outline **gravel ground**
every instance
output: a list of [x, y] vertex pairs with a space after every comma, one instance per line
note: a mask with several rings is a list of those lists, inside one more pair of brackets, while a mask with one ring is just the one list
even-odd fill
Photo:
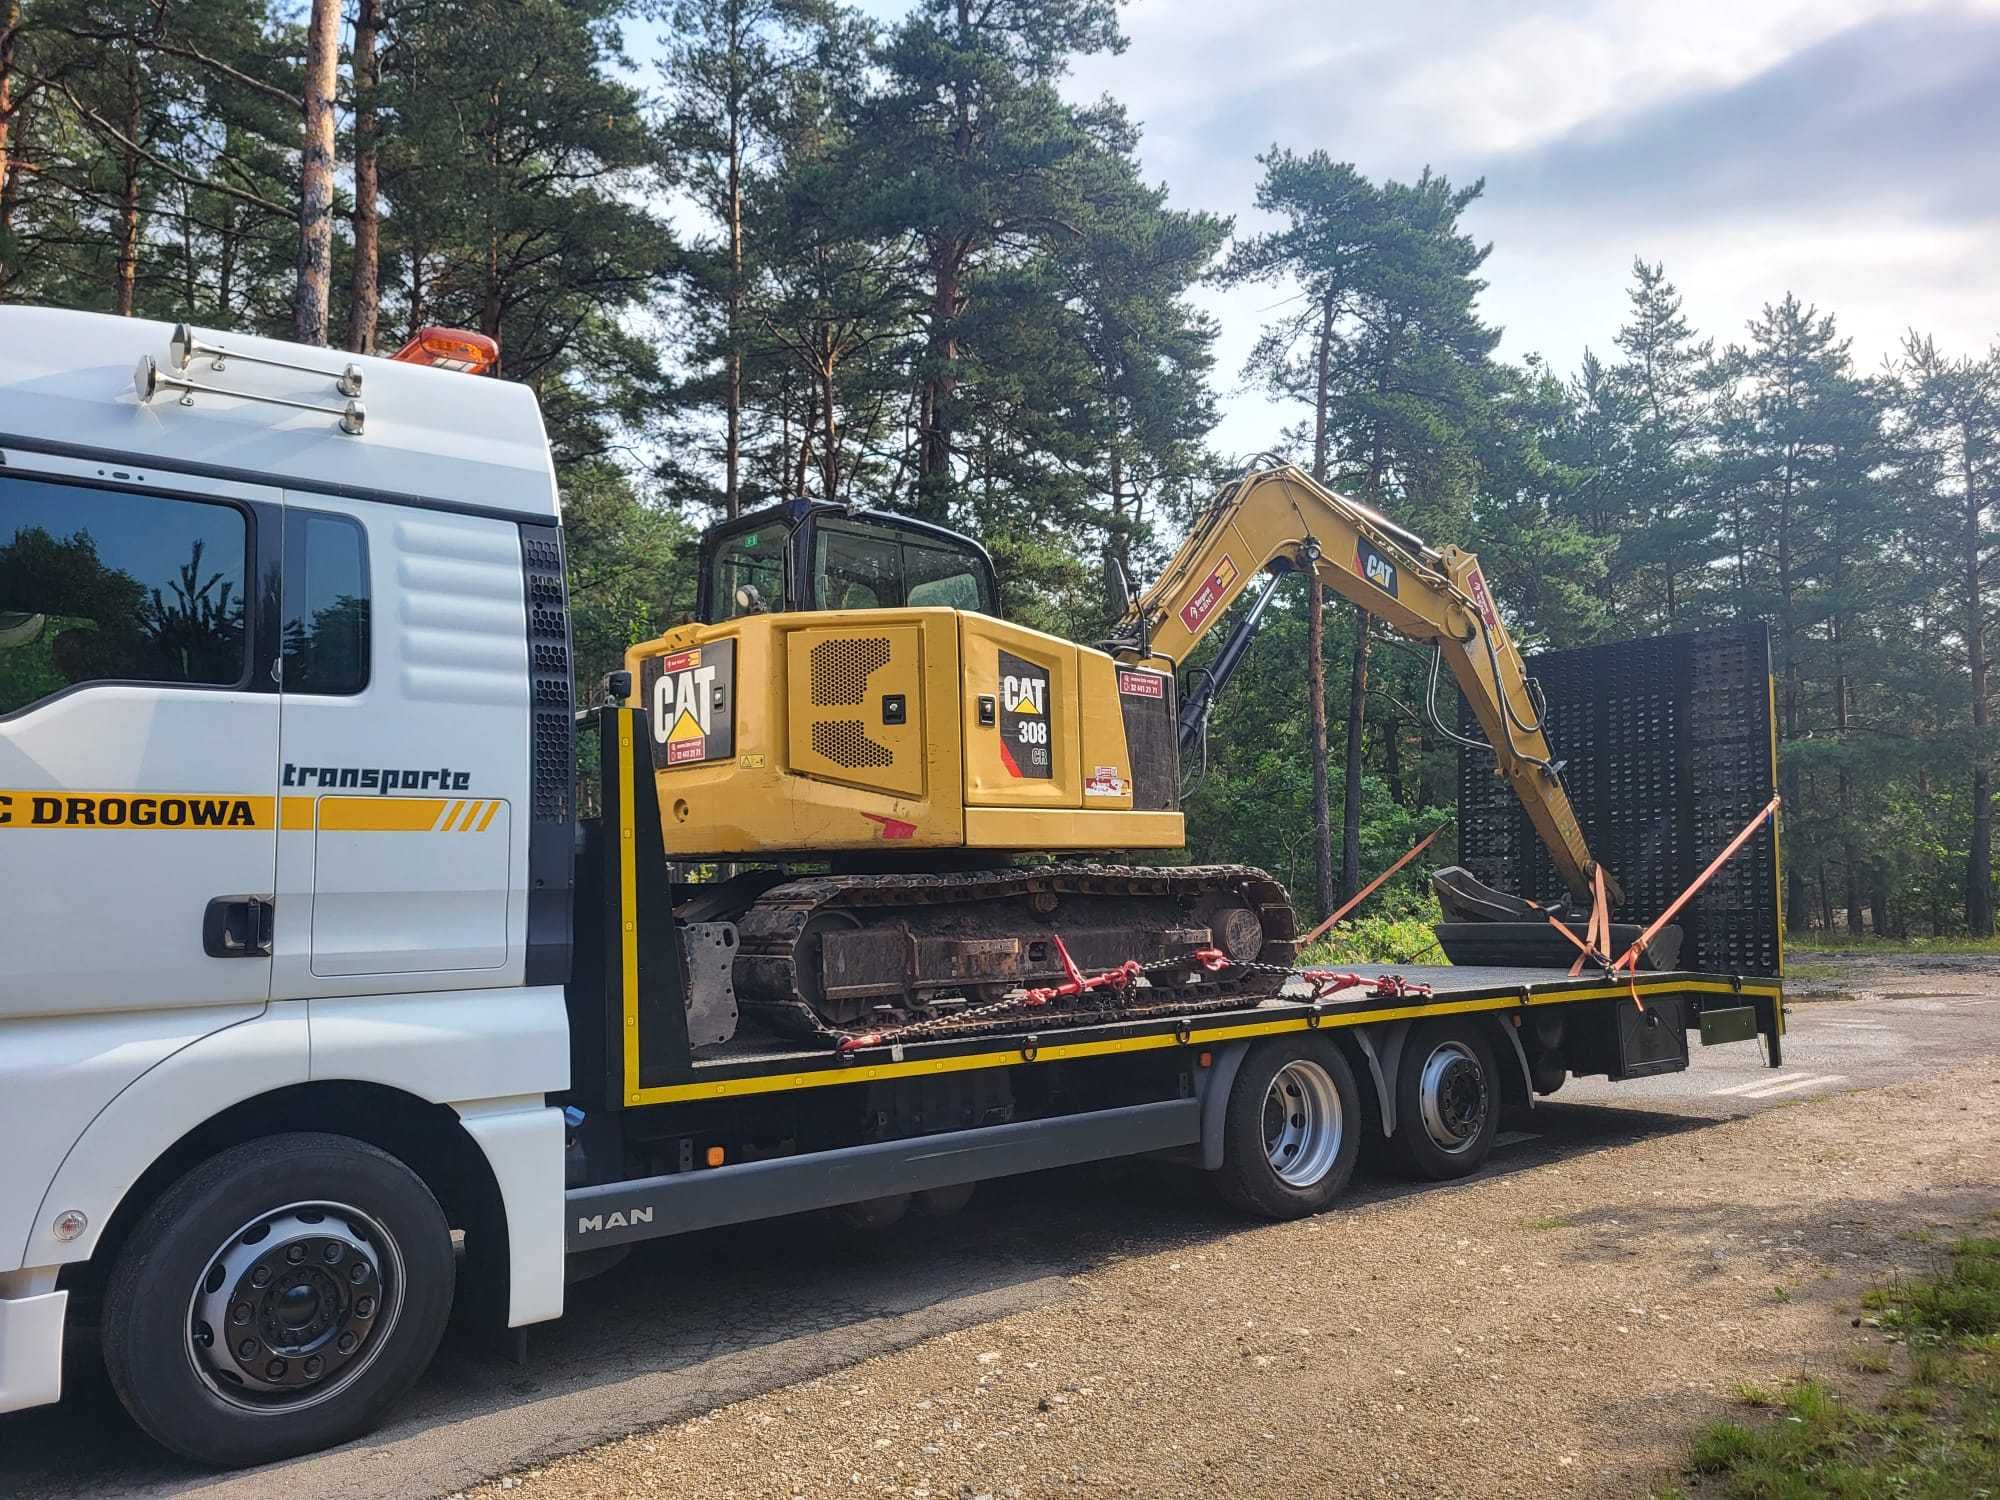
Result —
[[1989, 1060], [1917, 1084], [1820, 1099], [1680, 1136], [1660, 1137], [1295, 1224], [1256, 1226], [1196, 1248], [1130, 1257], [1072, 1279], [1073, 1297], [481, 1486], [476, 1496], [902, 1496], [915, 1500], [1083, 1495], [1642, 1496], [1674, 1483], [1688, 1432], [1725, 1408], [1737, 1381], [1776, 1383], [1805, 1370], [1840, 1373], [1853, 1342], [1882, 1336], [1854, 1323], [1862, 1290], [1898, 1269], [1927, 1263], [1926, 1237], [2000, 1211], [2000, 1063]]

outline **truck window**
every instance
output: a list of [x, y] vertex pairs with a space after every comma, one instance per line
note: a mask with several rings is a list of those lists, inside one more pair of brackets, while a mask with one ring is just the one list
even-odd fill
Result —
[[284, 605], [282, 686], [286, 692], [352, 696], [367, 686], [370, 660], [370, 596], [365, 528], [349, 516], [293, 509], [285, 518]]
[[94, 681], [238, 685], [246, 680], [246, 590], [248, 531], [245, 515], [233, 506], [43, 481], [0, 473], [0, 714], [11, 714], [74, 685]]
[[711, 589], [712, 611], [717, 623], [747, 614], [780, 611], [786, 607], [785, 575], [790, 533], [783, 525], [773, 524], [721, 538], [712, 565]]

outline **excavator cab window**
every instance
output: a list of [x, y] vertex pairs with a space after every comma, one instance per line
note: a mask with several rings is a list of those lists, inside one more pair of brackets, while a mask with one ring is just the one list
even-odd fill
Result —
[[714, 623], [753, 613], [780, 611], [788, 607], [788, 575], [793, 529], [773, 520], [752, 528], [712, 535], [704, 541], [704, 550], [711, 553], [703, 578], [703, 621]]
[[946, 529], [904, 517], [809, 502], [793, 502], [710, 531], [702, 538], [699, 619], [712, 624], [749, 614], [788, 610], [861, 610], [912, 607], [946, 607], [998, 616], [997, 582], [989, 555], [976, 543]]

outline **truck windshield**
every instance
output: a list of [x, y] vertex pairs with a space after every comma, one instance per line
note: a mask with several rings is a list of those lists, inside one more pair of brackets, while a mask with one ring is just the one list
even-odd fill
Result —
[[781, 524], [773, 523], [721, 538], [711, 565], [711, 600], [714, 619], [718, 622], [749, 614], [781, 611], [787, 607], [785, 580], [790, 530]]

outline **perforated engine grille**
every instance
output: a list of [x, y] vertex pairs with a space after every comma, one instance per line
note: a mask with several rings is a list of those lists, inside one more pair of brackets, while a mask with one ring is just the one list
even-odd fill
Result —
[[812, 751], [825, 759], [845, 768], [879, 768], [894, 765], [894, 755], [892, 750], [870, 739], [859, 720], [823, 720], [814, 722], [811, 727]]
[[[851, 637], [822, 641], [813, 647], [810, 654], [811, 703], [815, 706], [857, 706], [863, 703], [868, 677], [891, 660], [891, 645], [886, 637]], [[882, 762], [867, 761], [841, 762], [845, 764], [889, 764], [885, 758]], [[815, 745], [818, 749], [818, 731], [821, 726], [815, 725]], [[859, 735], [859, 724], [849, 726]]]

